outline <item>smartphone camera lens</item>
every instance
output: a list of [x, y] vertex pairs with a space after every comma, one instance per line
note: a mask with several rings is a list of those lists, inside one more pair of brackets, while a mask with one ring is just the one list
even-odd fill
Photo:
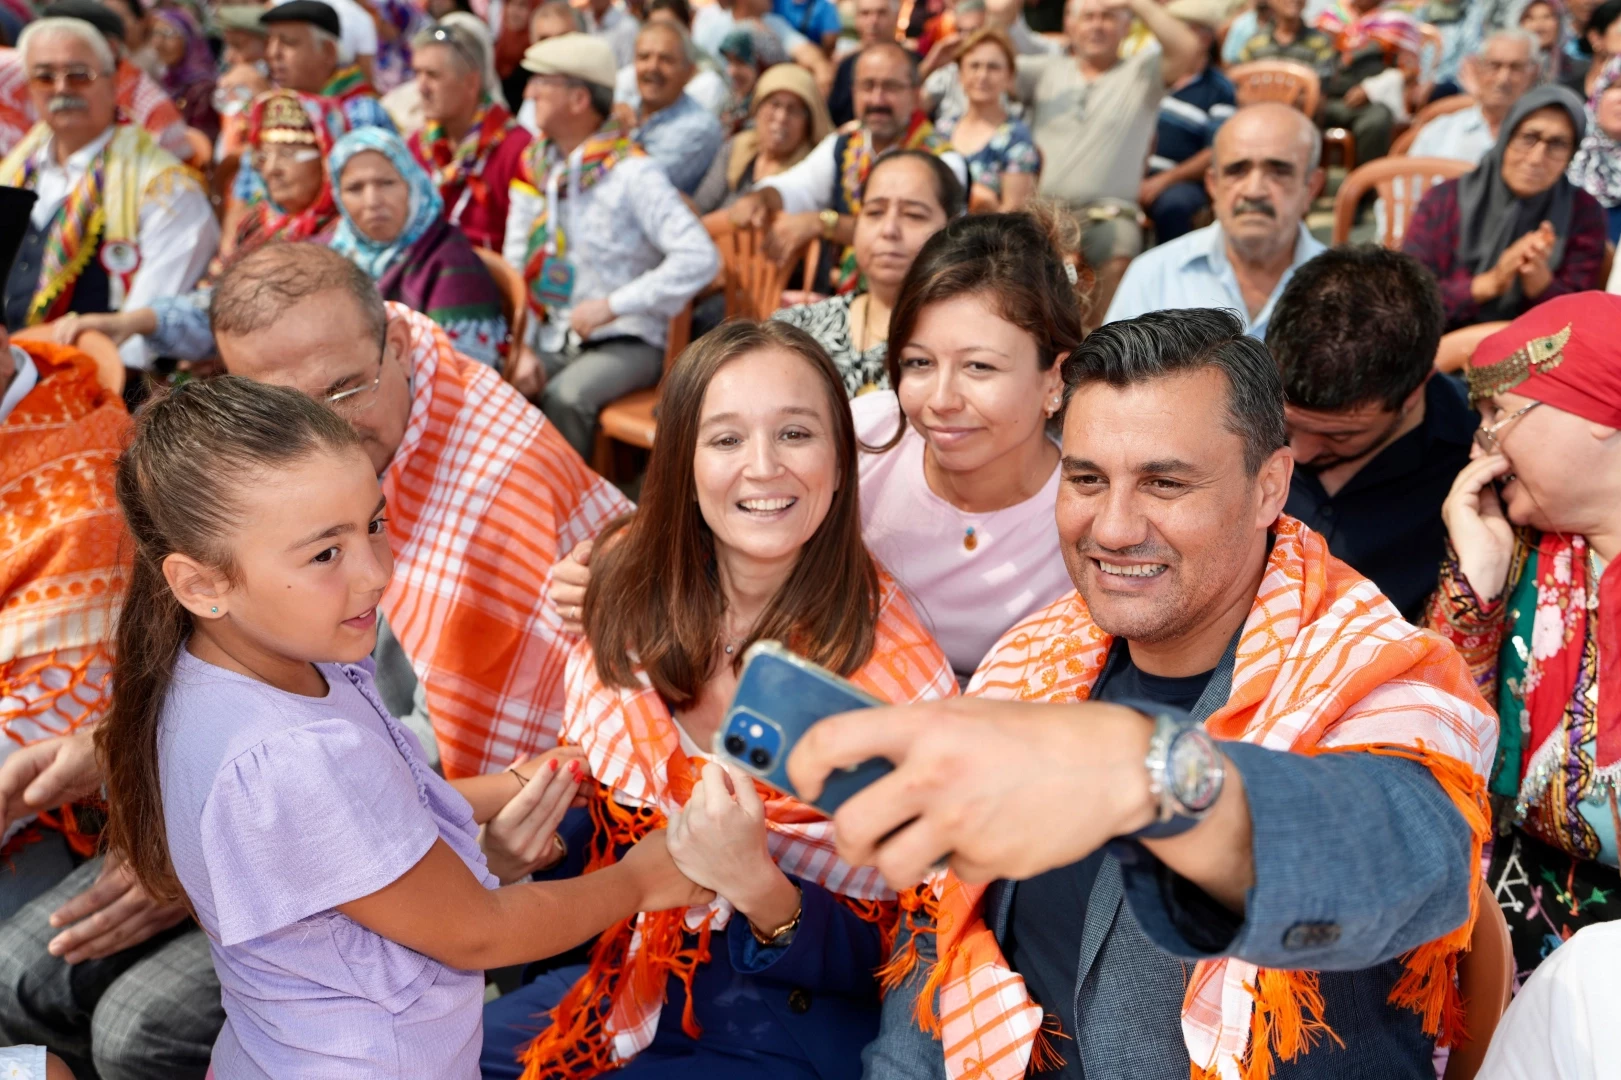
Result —
[[747, 747], [744, 739], [737, 734], [727, 735], [724, 741], [724, 746], [727, 752], [735, 757], [739, 757], [743, 755]]
[[771, 754], [765, 749], [760, 747], [756, 747], [749, 752], [749, 760], [756, 768], [763, 769], [768, 768], [772, 761]]

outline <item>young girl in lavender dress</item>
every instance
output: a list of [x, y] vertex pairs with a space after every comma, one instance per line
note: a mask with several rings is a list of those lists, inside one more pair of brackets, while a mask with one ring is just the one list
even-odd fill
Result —
[[368, 658], [376, 638], [376, 608], [392, 569], [379, 481], [353, 430], [330, 410], [295, 392], [227, 376], [190, 385], [145, 408], [118, 471], [117, 494], [134, 540], [134, 563], [117, 630], [114, 702], [96, 735], [111, 807], [108, 842], [156, 897], [185, 897], [209, 937], [227, 1019], [211, 1056], [217, 1079], [477, 1077], [485, 970], [562, 953], [638, 911], [702, 903], [709, 897], [677, 872], [660, 835], [652, 835], [611, 868], [574, 880], [499, 886], [478, 846], [478, 827], [516, 798], [553, 825], [574, 798], [583, 772], [576, 753], [556, 752], [497, 774], [446, 783], [428, 768], [415, 738], [378, 701]]

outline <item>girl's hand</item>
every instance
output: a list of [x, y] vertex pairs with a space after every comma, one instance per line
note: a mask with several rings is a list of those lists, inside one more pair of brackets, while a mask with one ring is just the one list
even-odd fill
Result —
[[535, 871], [556, 865], [566, 853], [557, 836], [557, 827], [578, 796], [581, 783], [590, 773], [578, 747], [561, 747], [513, 767], [528, 780], [483, 829], [480, 839], [490, 870], [506, 885], [522, 879]]
[[618, 864], [631, 879], [640, 898], [637, 910], [650, 912], [682, 908], [709, 903], [715, 896], [714, 892], [695, 883], [683, 875], [671, 857], [667, 841], [667, 830], [652, 831], [628, 851]]
[[583, 635], [583, 606], [591, 574], [588, 568], [593, 545], [593, 541], [583, 541], [554, 566], [546, 598], [562, 620], [565, 630], [572, 634]]
[[[670, 818], [669, 852], [683, 875], [724, 897], [754, 922], [756, 913], [780, 913], [781, 901], [791, 893], [797, 902], [797, 892], [771, 858], [767, 846], [764, 807], [752, 780], [738, 769], [726, 769], [714, 762], [707, 762], [685, 806]], [[776, 925], [786, 920], [763, 919]]]
[[1442, 507], [1442, 517], [1459, 560], [1460, 570], [1475, 594], [1483, 603], [1497, 599], [1505, 586], [1514, 546], [1514, 527], [1506, 518], [1501, 502], [1492, 482], [1512, 471], [1512, 466], [1503, 455], [1495, 453], [1471, 460], [1458, 475]]

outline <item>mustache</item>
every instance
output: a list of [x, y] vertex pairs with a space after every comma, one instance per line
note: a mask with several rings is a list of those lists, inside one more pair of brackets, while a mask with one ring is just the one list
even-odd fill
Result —
[[88, 109], [88, 103], [85, 98], [70, 94], [59, 94], [50, 98], [46, 107], [48, 112], [53, 113], [68, 111], [83, 111]]
[[1277, 215], [1274, 205], [1268, 199], [1259, 199], [1241, 198], [1234, 204], [1234, 213], [1260, 213], [1275, 219]]
[[869, 107], [862, 112], [863, 118], [878, 116], [893, 117], [895, 114], [893, 109], [887, 106], [878, 105]]
[[1165, 546], [1151, 542], [1147, 542], [1122, 549], [1110, 549], [1084, 539], [1075, 545], [1076, 551], [1084, 557], [1097, 559], [1108, 558], [1174, 565], [1177, 558], [1175, 551]]

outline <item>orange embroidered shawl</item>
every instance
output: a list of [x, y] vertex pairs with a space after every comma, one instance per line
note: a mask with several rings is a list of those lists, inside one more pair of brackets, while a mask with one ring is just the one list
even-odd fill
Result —
[[[698, 966], [708, 961], [710, 932], [726, 927], [734, 909], [720, 898], [704, 907], [670, 912], [644, 913], [605, 932], [593, 950], [591, 967], [552, 1013], [552, 1026], [521, 1053], [525, 1079], [590, 1077], [621, 1065], [650, 1044], [658, 1026], [668, 978], [680, 978], [689, 989], [683, 1026], [694, 1038], [700, 1034], [691, 1012], [691, 982]], [[616, 845], [627, 845], [665, 822], [667, 814], [686, 803], [705, 759], [688, 755], [667, 705], [650, 686], [634, 691], [604, 686], [598, 679], [590, 643], [581, 640], [569, 660], [565, 740], [581, 746], [601, 787], [593, 806], [597, 840], [586, 872], [614, 862]], [[894, 895], [872, 867], [850, 867], [836, 856], [832, 823], [815, 809], [759, 784], [767, 821], [769, 850], [783, 872], [823, 885], [863, 917], [882, 926], [887, 944], [895, 922]], [[951, 666], [891, 579], [881, 573], [881, 602], [873, 654], [850, 680], [883, 701], [903, 703], [953, 696], [957, 688]], [[591, 1003], [612, 1000], [608, 1010]]]
[[536, 409], [489, 367], [455, 353], [442, 330], [426, 316], [390, 302], [390, 317], [407, 321], [411, 330], [412, 405], [402, 442], [383, 479], [389, 508], [395, 577], [380, 606], [423, 685], [446, 776], [453, 779], [495, 771], [555, 744], [564, 711], [563, 669], [574, 640], [543, 597], [554, 561], [632, 506], [619, 492], [594, 473]]
[[130, 420], [121, 401], [98, 385], [94, 362], [75, 349], [32, 341], [18, 343], [38, 368], [39, 382], [0, 426], [0, 727], [11, 745], [23, 745], [73, 731], [100, 716], [108, 701], [109, 645], [126, 571], [125, 529], [114, 495], [115, 462], [128, 436]]
[[[1205, 722], [1215, 736], [1304, 753], [1359, 750], [1412, 757], [1429, 767], [1474, 829], [1473, 873], [1488, 829], [1484, 782], [1495, 744], [1496, 723], [1457, 653], [1439, 637], [1406, 624], [1375, 586], [1329, 554], [1325, 540], [1289, 517], [1275, 525], [1276, 540], [1253, 608], [1240, 637], [1229, 702]], [[980, 909], [984, 886], [968, 886], [949, 874], [921, 904], [934, 911], [940, 957], [918, 1002], [922, 1026], [941, 1038], [951, 1080], [1023, 1078], [1033, 1057], [1039, 1067], [1050, 1048], [1041, 1043], [1042, 1013], [1002, 955]], [[1183, 1004], [1182, 1025], [1195, 1079], [1262, 1080], [1271, 1075], [1275, 1054], [1291, 1061], [1329, 1030], [1313, 972], [1271, 971], [1229, 958], [1197, 965]], [[1112, 639], [1092, 622], [1080, 597], [1073, 593], [1011, 629], [986, 659], [968, 689], [969, 695], [1052, 702], [1085, 700], [1104, 665]], [[1391, 1002], [1422, 1013], [1426, 1032], [1450, 1042], [1462, 1019], [1452, 977], [1457, 953], [1470, 942], [1477, 889], [1471, 888], [1471, 919], [1452, 933], [1410, 953]], [[904, 978], [915, 955], [900, 957], [887, 974], [890, 986]]]

